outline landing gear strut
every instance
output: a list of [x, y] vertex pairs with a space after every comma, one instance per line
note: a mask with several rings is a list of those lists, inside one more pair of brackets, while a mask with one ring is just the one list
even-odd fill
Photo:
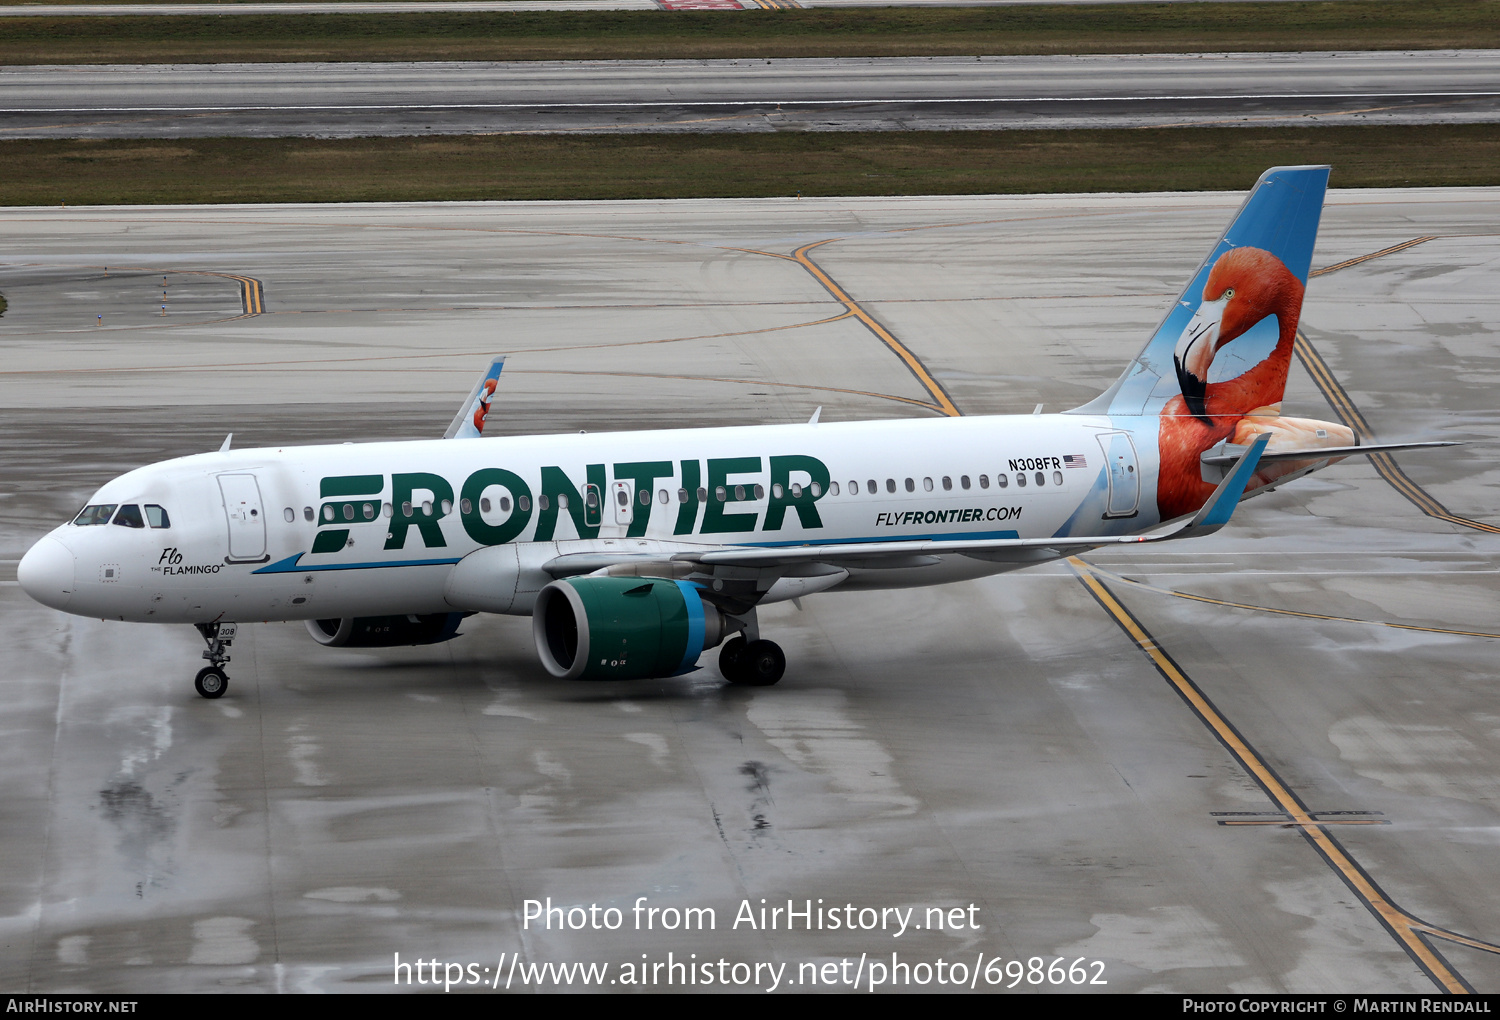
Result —
[[784, 653], [778, 645], [768, 640], [760, 639], [746, 642], [745, 637], [737, 635], [724, 644], [720, 651], [719, 668], [722, 675], [731, 684], [749, 686], [768, 686], [776, 684], [783, 676], [786, 664]]
[[214, 699], [221, 697], [227, 689], [229, 678], [222, 668], [231, 658], [227, 650], [232, 643], [237, 631], [237, 624], [230, 622], [197, 623], [195, 627], [208, 645], [202, 656], [211, 663], [196, 674], [194, 687], [203, 698]]

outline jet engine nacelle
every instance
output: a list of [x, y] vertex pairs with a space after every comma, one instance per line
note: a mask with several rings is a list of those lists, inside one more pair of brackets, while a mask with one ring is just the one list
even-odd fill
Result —
[[322, 645], [336, 647], [380, 647], [433, 644], [449, 640], [457, 635], [457, 628], [465, 613], [440, 613], [425, 615], [405, 615], [352, 618], [307, 620], [306, 625], [311, 636]]
[[726, 630], [724, 614], [703, 600], [694, 584], [684, 581], [630, 577], [582, 577], [553, 581], [539, 592], [532, 615], [534, 637], [540, 660], [551, 675], [562, 679], [617, 680], [672, 676], [694, 669], [703, 651], [720, 643]]

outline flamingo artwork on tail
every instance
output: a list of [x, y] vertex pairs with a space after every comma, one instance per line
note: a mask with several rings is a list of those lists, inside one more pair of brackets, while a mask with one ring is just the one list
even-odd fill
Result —
[[[1222, 440], [1245, 446], [1260, 432], [1272, 432], [1269, 450], [1353, 444], [1354, 433], [1344, 425], [1281, 416], [1281, 405], [1292, 356], [1305, 286], [1280, 259], [1266, 250], [1238, 246], [1218, 257], [1203, 288], [1199, 308], [1175, 345], [1174, 364], [1181, 392], [1170, 398], [1162, 409], [1158, 440], [1160, 467], [1157, 496], [1163, 519], [1195, 511], [1215, 488], [1203, 478], [1199, 460], [1203, 452]], [[1212, 383], [1209, 374], [1216, 353], [1263, 321], [1274, 318], [1276, 329], [1276, 344], [1268, 356], [1234, 378]], [[1299, 469], [1303, 462], [1267, 462], [1257, 471], [1254, 489]]]
[[1114, 384], [1100, 396], [1069, 413], [1103, 415], [1107, 423], [1099, 437], [1106, 466], [1094, 503], [1076, 513], [1071, 528], [1089, 514], [1115, 519], [1118, 528], [1138, 527], [1150, 508], [1147, 495], [1154, 488], [1156, 518], [1163, 522], [1197, 513], [1211, 497], [1228, 464], [1264, 434], [1267, 440], [1244, 495], [1251, 495], [1354, 454], [1437, 444], [1363, 444], [1344, 424], [1282, 415], [1282, 406], [1329, 175], [1328, 166], [1295, 166], [1267, 169], [1147, 343]]

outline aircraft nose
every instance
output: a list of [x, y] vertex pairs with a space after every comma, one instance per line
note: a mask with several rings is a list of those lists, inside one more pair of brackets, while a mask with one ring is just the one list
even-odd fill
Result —
[[23, 590], [33, 599], [48, 607], [61, 610], [66, 607], [75, 589], [76, 561], [72, 552], [60, 542], [49, 537], [40, 540], [22, 557], [17, 569], [17, 579]]

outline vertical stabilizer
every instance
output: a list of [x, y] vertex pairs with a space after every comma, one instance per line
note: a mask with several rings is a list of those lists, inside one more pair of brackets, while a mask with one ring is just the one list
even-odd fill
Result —
[[1206, 419], [1217, 414], [1244, 414], [1244, 409], [1213, 406], [1236, 399], [1225, 387], [1243, 379], [1242, 390], [1253, 384], [1259, 404], [1272, 405], [1281, 401], [1303, 294], [1307, 281], [1330, 168], [1326, 166], [1273, 167], [1262, 174], [1232, 222], [1205, 259], [1148, 343], [1113, 386], [1076, 412], [1117, 415], [1157, 415], [1173, 397], [1181, 397], [1187, 413]]

